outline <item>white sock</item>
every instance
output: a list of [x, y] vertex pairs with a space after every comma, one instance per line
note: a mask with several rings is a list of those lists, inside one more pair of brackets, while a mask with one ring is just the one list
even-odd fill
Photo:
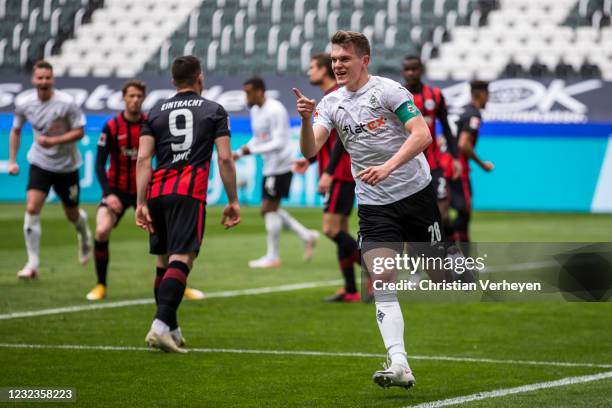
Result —
[[287, 228], [291, 230], [299, 236], [302, 241], [309, 241], [313, 236], [312, 232], [301, 224], [301, 223], [294, 218], [286, 211], [282, 209], [278, 209], [277, 212], [281, 218], [283, 227]]
[[170, 331], [171, 336], [174, 338], [177, 343], [180, 342], [182, 335], [180, 328], [181, 327], [177, 327], [176, 329]]
[[39, 251], [41, 234], [40, 215], [32, 215], [26, 212], [24, 219], [24, 234], [28, 258], [28, 261], [26, 267], [37, 270], [39, 266]]
[[264, 216], [266, 229], [267, 233], [267, 249], [266, 258], [275, 260], [279, 258], [279, 244], [280, 232], [282, 228], [282, 220], [277, 212], [267, 212]]
[[404, 320], [398, 300], [394, 301], [378, 301], [375, 303], [376, 307], [376, 317], [381, 334], [383, 338], [384, 344], [392, 364], [399, 364], [404, 366], [408, 366], [407, 356], [404, 345]]
[[151, 326], [151, 327], [156, 334], [161, 335], [162, 335], [171, 331], [168, 325], [162, 321], [156, 318], [153, 322]]
[[89, 231], [87, 223], [87, 214], [83, 209], [79, 209], [79, 216], [76, 222], [73, 223], [78, 233], [82, 240], [84, 240], [88, 239]]

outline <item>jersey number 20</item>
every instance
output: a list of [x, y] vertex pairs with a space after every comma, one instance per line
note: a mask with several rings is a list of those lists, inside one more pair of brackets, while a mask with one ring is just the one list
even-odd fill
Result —
[[[176, 137], [185, 137], [182, 143], [172, 143], [171, 145], [172, 151], [184, 151], [190, 149], [193, 142], [193, 113], [188, 109], [180, 109], [171, 111], [169, 118], [169, 130], [172, 135]], [[182, 128], [177, 128], [177, 118], [181, 116], [184, 117], [185, 126]]]

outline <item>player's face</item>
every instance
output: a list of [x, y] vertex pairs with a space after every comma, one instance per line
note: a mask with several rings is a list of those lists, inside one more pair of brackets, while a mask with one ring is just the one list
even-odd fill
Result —
[[332, 66], [338, 85], [342, 86], [358, 82], [362, 72], [366, 69], [369, 61], [369, 56], [366, 55], [360, 56], [356, 52], [353, 44], [343, 47], [337, 44], [332, 44], [331, 59], [332, 57]]
[[126, 92], [123, 98], [125, 104], [126, 110], [132, 114], [140, 114], [141, 110], [144, 99], [144, 93], [139, 89], [135, 87], [129, 87]]
[[319, 67], [316, 60], [311, 60], [308, 71], [309, 80], [311, 85], [318, 86], [322, 84], [325, 74], [326, 76], [326, 71], [325, 67]]
[[422, 67], [419, 61], [410, 59], [411, 60], [406, 60], [403, 64], [403, 76], [406, 82], [410, 85], [418, 83], [420, 81], [422, 74]]
[[263, 91], [258, 89], [254, 89], [252, 85], [248, 84], [243, 87], [246, 96], [247, 107], [251, 108], [255, 105], [261, 105], [263, 98]]
[[479, 92], [478, 96], [481, 107], [481, 109], [485, 109], [486, 106], [489, 99], [489, 92], [487, 91], [483, 91]]
[[47, 91], [53, 88], [54, 83], [54, 79], [53, 75], [52, 70], [45, 68], [38, 68], [33, 71], [32, 76], [32, 82], [33, 86], [39, 90], [43, 91]]

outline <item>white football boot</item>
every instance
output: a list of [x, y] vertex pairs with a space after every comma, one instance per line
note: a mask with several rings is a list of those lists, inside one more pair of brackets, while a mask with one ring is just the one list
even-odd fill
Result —
[[398, 364], [391, 364], [389, 361], [383, 364], [383, 370], [376, 371], [372, 377], [374, 382], [382, 388], [397, 387], [401, 387], [408, 389], [412, 387], [416, 384], [416, 380], [409, 367]]
[[254, 260], [248, 262], [248, 266], [251, 268], [257, 269], [272, 268], [276, 268], [280, 267], [281, 263], [279, 259], [270, 259], [265, 256], [264, 257]]
[[165, 352], [172, 353], [187, 353], [187, 350], [178, 346], [169, 331], [161, 335], [157, 333], [152, 329], [151, 329], [145, 338], [145, 343], [150, 347], [159, 349]]

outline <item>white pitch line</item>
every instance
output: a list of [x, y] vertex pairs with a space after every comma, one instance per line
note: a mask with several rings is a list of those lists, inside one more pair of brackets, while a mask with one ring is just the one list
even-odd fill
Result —
[[522, 393], [525, 393], [539, 390], [591, 382], [612, 378], [612, 371], [608, 371], [603, 373], [581, 376], [569, 377], [554, 381], [530, 384], [522, 386], [477, 393], [460, 397], [428, 402], [408, 407], [406, 408], [436, 408], [467, 403], [468, 402], [500, 397]]
[[[274, 350], [250, 349], [206, 348], [189, 348], [189, 352], [204, 353], [256, 354], [271, 355], [308, 356], [341, 357], [385, 358], [384, 354], [353, 352], [333, 352], [310, 350]], [[612, 368], [612, 364], [600, 364], [568, 362], [513, 360], [446, 356], [426, 356], [417, 355], [408, 357], [412, 360], [426, 360], [443, 361], [521, 365], [556, 366], [591, 368]], [[152, 351], [147, 347], [125, 346], [83, 345], [69, 345], [24, 344], [0, 343], [0, 348], [25, 349], [54, 349], [77, 350], [108, 351]]]
[[[21, 318], [43, 316], [95, 310], [117, 308], [155, 303], [153, 298], [146, 298], [144, 299], [138, 299], [104, 303], [99, 303], [55, 308], [3, 314], [0, 315], [0, 320], [5, 320]], [[223, 291], [207, 293], [205, 298], [224, 298], [242, 296], [248, 296], [273, 293], [294, 291], [306, 289], [330, 286], [341, 284], [342, 280], [329, 280], [327, 281], [318, 281], [267, 287], [254, 288], [248, 289]]]

